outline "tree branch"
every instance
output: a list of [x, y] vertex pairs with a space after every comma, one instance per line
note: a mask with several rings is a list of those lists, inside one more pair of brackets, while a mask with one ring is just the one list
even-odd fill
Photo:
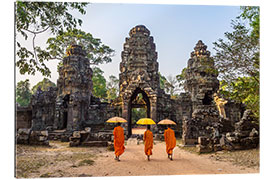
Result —
[[37, 64], [40, 65], [37, 58], [35, 46], [35, 39], [36, 35], [35, 33], [32, 41], [32, 43], [34, 54], [35, 59]]
[[35, 31], [37, 32], [26, 29], [21, 29], [25, 31], [26, 31], [35, 35], [38, 34], [42, 33], [46, 31], [51, 27], [49, 25], [48, 27], [40, 31]]

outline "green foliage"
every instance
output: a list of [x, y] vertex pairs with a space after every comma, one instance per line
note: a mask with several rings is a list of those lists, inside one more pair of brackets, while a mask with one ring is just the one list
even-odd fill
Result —
[[171, 95], [171, 98], [176, 99], [174, 98], [178, 97], [178, 93], [180, 90], [178, 82], [177, 77], [172, 77], [174, 76], [170, 75], [166, 78], [165, 76], [161, 75], [161, 74], [159, 71], [160, 87], [162, 89], [164, 89], [165, 93], [167, 93]]
[[145, 108], [132, 108], [132, 124], [136, 124], [137, 121], [141, 118], [146, 118], [147, 116], [147, 109]]
[[33, 85], [32, 92], [34, 94], [35, 94], [37, 90], [37, 89], [40, 85], [41, 89], [41, 90], [46, 91], [47, 91], [49, 87], [56, 87], [56, 84], [49, 80], [50, 79], [44, 78], [43, 80], [39, 82], [34, 86]]
[[103, 75], [104, 72], [99, 68], [98, 67], [94, 67], [93, 70], [93, 75], [92, 79], [93, 83], [93, 94], [94, 96], [102, 99], [103, 100], [107, 97], [106, 80]]
[[186, 73], [186, 69], [188, 68], [183, 68], [181, 72], [181, 74], [177, 75], [176, 74], [176, 79], [179, 85], [180, 90], [183, 90], [184, 84], [186, 79], [185, 75]]
[[109, 100], [113, 100], [117, 98], [119, 93], [119, 79], [116, 79], [118, 78], [112, 75], [110, 76], [109, 77], [109, 83], [108, 81], [106, 88], [107, 86], [107, 99]]
[[178, 93], [180, 90], [178, 82], [176, 77], [175, 77], [171, 75], [170, 74], [167, 78], [167, 82], [165, 84], [165, 92], [170, 94], [172, 99], [176, 99], [174, 98], [178, 97]]
[[94, 160], [90, 159], [85, 159], [81, 161], [80, 161], [78, 165], [79, 166], [89, 166], [94, 164]]
[[[47, 31], [53, 35], [60, 35], [64, 32], [73, 29], [82, 24], [82, 20], [74, 17], [70, 14], [69, 10], [78, 10], [82, 14], [86, 14], [85, 8], [88, 3], [82, 3], [60, 2], [35, 2], [17, 1], [16, 4], [15, 15], [16, 31], [16, 35], [22, 36], [24, 40], [20, 41], [16, 38], [16, 54], [18, 58], [16, 65], [19, 69], [21, 74], [29, 74], [34, 75], [37, 70], [43, 74], [41, 75], [50, 76], [50, 71], [46, 65], [45, 62], [50, 55], [48, 51], [43, 50], [35, 44], [35, 40], [36, 36], [43, 33]], [[22, 45], [28, 42], [32, 44], [32, 49], [27, 48]], [[31, 39], [29, 40], [29, 36]]]
[[258, 82], [259, 80], [259, 45], [255, 39], [250, 36], [250, 30], [245, 27], [241, 22], [236, 22], [234, 20], [232, 24], [234, 31], [230, 33], [226, 31], [225, 36], [228, 41], [224, 41], [223, 39], [219, 39], [218, 42], [214, 42], [214, 48], [216, 51], [216, 55], [214, 56], [215, 64], [217, 68], [222, 79], [229, 80], [236, 79], [241, 76], [249, 76], [254, 77]]
[[[220, 88], [220, 92], [225, 98], [229, 98], [239, 102], [246, 103], [247, 108], [251, 109], [257, 118], [259, 119], [259, 88], [260, 84], [259, 71], [260, 58], [259, 33], [259, 7], [241, 7], [242, 12], [240, 16], [238, 16], [236, 20], [232, 22], [233, 32], [226, 32], [224, 37], [228, 40], [219, 39], [218, 42], [214, 42], [214, 49], [216, 50], [216, 54], [214, 57], [215, 64], [219, 72], [221, 80]], [[249, 26], [246, 26], [241, 20], [245, 20], [249, 21]]]
[[28, 106], [30, 102], [32, 94], [31, 94], [30, 90], [30, 86], [29, 79], [24, 80], [26, 81], [21, 81], [17, 83], [16, 90], [16, 102], [21, 106]]
[[259, 118], [259, 85], [255, 79], [251, 77], [240, 77], [236, 80], [229, 83], [225, 81], [220, 81], [220, 93], [223, 97], [232, 99], [236, 101], [237, 102], [245, 103], [246, 104], [248, 109], [252, 109], [253, 113], [254, 113], [255, 117]]
[[165, 89], [165, 84], [167, 81], [166, 77], [164, 76], [159, 72], [157, 73], [159, 73], [160, 87], [161, 89]]
[[76, 44], [82, 46], [86, 52], [91, 64], [96, 65], [104, 63], [108, 63], [112, 61], [111, 57], [114, 55], [114, 50], [110, 49], [107, 45], [102, 44], [101, 40], [93, 37], [92, 34], [84, 32], [84, 31], [77, 29], [73, 29], [62, 33], [55, 37], [49, 38], [47, 42], [48, 46], [47, 48], [48, 54], [47, 58], [46, 55], [46, 51], [40, 51], [40, 53], [44, 53], [44, 57], [46, 58], [53, 59], [62, 59], [65, 55], [66, 50], [69, 48], [71, 44]]
[[259, 40], [260, 36], [260, 7], [256, 6], [243, 6], [242, 8], [241, 6], [242, 14], [238, 17], [249, 21], [249, 24], [252, 28], [251, 36], [254, 38]]

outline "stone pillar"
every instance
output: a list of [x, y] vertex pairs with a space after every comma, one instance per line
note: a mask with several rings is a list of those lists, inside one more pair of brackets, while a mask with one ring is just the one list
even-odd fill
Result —
[[152, 96], [154, 97], [150, 98], [150, 104], [151, 102], [150, 111], [151, 117], [149, 118], [153, 119], [157, 124], [158, 119], [157, 118], [157, 97], [156, 96]]

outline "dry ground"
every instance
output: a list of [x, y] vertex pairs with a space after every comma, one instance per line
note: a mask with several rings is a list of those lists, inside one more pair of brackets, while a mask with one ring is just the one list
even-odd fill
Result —
[[206, 154], [200, 155], [194, 152], [192, 148], [182, 148], [176, 147], [174, 150], [174, 160], [170, 161], [167, 157], [165, 150], [165, 146], [164, 142], [155, 142], [153, 151], [153, 155], [150, 162], [147, 161], [143, 151], [144, 147], [141, 143], [137, 146], [137, 141], [130, 139], [127, 143], [125, 153], [120, 157], [121, 161], [120, 162], [114, 161], [114, 152], [109, 151], [105, 148], [69, 147], [67, 143], [58, 142], [54, 141], [50, 142], [51, 147], [38, 147], [34, 146], [18, 145], [16, 150], [17, 154], [17, 162], [16, 177], [23, 178], [56, 177], [71, 177], [102, 176], [129, 176], [152, 175], [170, 175], [193, 174], [212, 174], [259, 173], [259, 150], [255, 150]]

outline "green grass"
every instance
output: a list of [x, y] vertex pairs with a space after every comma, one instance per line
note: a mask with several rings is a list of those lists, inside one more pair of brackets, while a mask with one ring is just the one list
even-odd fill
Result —
[[197, 151], [197, 150], [196, 146], [181, 146], [183, 143], [182, 139], [178, 138], [176, 139], [176, 143], [178, 147], [178, 148], [182, 149], [191, 153], [198, 154], [199, 154]]
[[[58, 163], [66, 162], [70, 162], [74, 164], [78, 162], [78, 161], [87, 165], [91, 165], [92, 161], [93, 160], [85, 161], [82, 160], [97, 158], [92, 152], [89, 152], [89, 148], [73, 148], [69, 147], [67, 143], [58, 142], [54, 141], [53, 143], [49, 143], [53, 145], [51, 147], [35, 146], [21, 145], [17, 145], [16, 154], [16, 178], [28, 178], [31, 174], [35, 173], [39, 173], [39, 168], [44, 167], [54, 166]], [[52, 177], [52, 173], [40, 173], [39, 177]], [[57, 171], [60, 178], [65, 175]]]
[[43, 178], [54, 177], [50, 175], [52, 174], [50, 173], [47, 173], [43, 174], [39, 177]]
[[30, 159], [32, 160], [24, 159], [17, 159], [16, 168], [16, 177], [22, 177], [27, 178], [29, 173], [32, 173], [37, 171], [40, 167], [44, 166], [49, 163], [48, 162], [46, 159]]
[[78, 165], [79, 166], [90, 166], [94, 164], [94, 160], [89, 159], [85, 159], [85, 160], [80, 161]]

